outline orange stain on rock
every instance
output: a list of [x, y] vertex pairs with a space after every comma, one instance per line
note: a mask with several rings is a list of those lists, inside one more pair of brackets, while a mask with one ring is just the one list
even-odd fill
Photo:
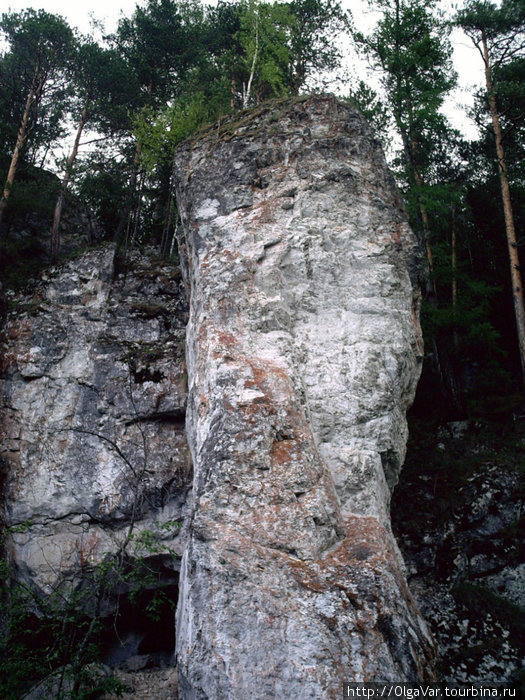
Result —
[[293, 460], [296, 456], [296, 444], [295, 440], [288, 440], [274, 441], [270, 451], [270, 456], [272, 461], [279, 465], [287, 463]]

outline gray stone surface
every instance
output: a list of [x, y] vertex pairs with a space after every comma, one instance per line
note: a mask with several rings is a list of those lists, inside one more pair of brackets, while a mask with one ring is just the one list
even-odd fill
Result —
[[433, 424], [425, 425], [424, 432], [415, 422], [410, 455], [392, 502], [392, 515], [394, 530], [406, 562], [410, 586], [438, 644], [440, 673], [443, 680], [463, 683], [518, 682], [525, 670], [525, 639], [523, 633], [525, 618], [525, 568], [523, 561], [525, 486], [523, 467], [525, 428], [521, 420], [511, 425], [501, 423], [491, 426], [480, 422], [466, 424], [459, 433], [455, 429], [437, 430]]
[[511, 566], [506, 567], [500, 572], [486, 578], [487, 585], [493, 590], [511, 603], [525, 611], [525, 563], [521, 563], [513, 567]]
[[9, 551], [19, 579], [45, 593], [95, 567], [106, 555], [116, 552], [133, 528], [135, 535], [146, 529], [157, 533], [166, 546], [178, 550], [178, 528], [162, 528], [163, 523], [180, 520], [186, 495], [190, 462], [184, 430], [186, 391], [184, 344], [186, 316], [178, 268], [135, 254], [121, 271], [115, 268], [115, 248], [108, 246], [87, 252], [58, 269], [48, 272], [31, 295], [14, 299], [2, 336], [1, 424], [5, 437], [0, 448], [5, 477], [5, 520], [11, 531]]
[[413, 398], [422, 356], [417, 287], [418, 251], [380, 149], [360, 115], [332, 98], [298, 100], [253, 113], [235, 125], [227, 123], [195, 143], [180, 147], [176, 160], [177, 197], [181, 214], [180, 249], [191, 299], [187, 346], [189, 393], [187, 429], [194, 467], [194, 500], [186, 528], [177, 621], [177, 652], [182, 699], [340, 698], [342, 680], [414, 680], [432, 677], [433, 644], [406, 585], [402, 560], [390, 530], [389, 499], [405, 454], [406, 430], [405, 412]]

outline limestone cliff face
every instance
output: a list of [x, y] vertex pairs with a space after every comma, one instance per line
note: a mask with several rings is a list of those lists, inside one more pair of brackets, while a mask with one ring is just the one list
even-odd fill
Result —
[[167, 544], [177, 548], [178, 529], [158, 527], [180, 519], [186, 491], [189, 457], [184, 431], [186, 384], [184, 358], [185, 310], [180, 291], [180, 273], [172, 266], [155, 264], [140, 255], [129, 261], [130, 273], [115, 269], [115, 248], [107, 247], [89, 252], [46, 276], [31, 296], [16, 298], [3, 333], [1, 422], [5, 438], [2, 444], [5, 519], [12, 532], [8, 548], [19, 579], [46, 595], [65, 581], [73, 581], [116, 552], [131, 535], [145, 529], [157, 531]]
[[183, 224], [179, 243], [191, 298], [187, 342], [189, 389], [187, 431], [194, 467], [194, 492], [182, 565], [177, 621], [177, 654], [183, 699], [339, 698], [343, 680], [413, 680], [431, 677], [433, 646], [405, 583], [402, 561], [390, 530], [389, 499], [404, 457], [406, 434], [405, 412], [413, 397], [422, 358], [417, 289], [411, 276], [417, 269], [417, 248], [381, 151], [358, 113], [330, 98], [311, 98], [261, 110], [236, 124], [226, 123], [194, 143], [183, 146], [176, 157], [177, 196]]
[[[380, 149], [360, 115], [331, 98], [317, 97], [276, 104], [220, 125], [176, 154], [176, 188], [182, 223], [178, 240], [190, 312], [189, 325], [179, 272], [172, 266], [134, 254], [124, 270], [118, 266], [112, 246], [91, 251], [48, 273], [30, 296], [14, 299], [2, 337], [2, 463], [4, 519], [10, 528], [8, 552], [18, 578], [44, 596], [65, 582], [78, 583], [106, 558], [121, 552], [145, 530], [181, 556], [176, 648], [180, 695], [185, 700], [339, 699], [342, 681], [431, 679], [434, 647], [405, 582], [404, 566], [390, 528], [389, 501], [405, 455], [406, 416], [420, 372], [422, 345], [418, 317], [418, 251]], [[113, 664], [135, 654], [126, 670], [141, 668], [140, 633], [119, 615], [133, 643], [106, 656]], [[150, 558], [174, 594], [178, 565], [154, 552]], [[143, 695], [160, 700], [175, 700], [173, 672]], [[184, 519], [182, 533], [172, 525]]]

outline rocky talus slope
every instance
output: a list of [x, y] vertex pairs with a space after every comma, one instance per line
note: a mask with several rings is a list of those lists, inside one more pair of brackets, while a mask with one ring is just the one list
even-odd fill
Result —
[[194, 492], [185, 535], [177, 619], [177, 656], [183, 698], [337, 698], [344, 680], [414, 680], [432, 677], [433, 645], [406, 585], [401, 558], [390, 529], [389, 500], [405, 455], [406, 429], [405, 412], [414, 395], [422, 356], [418, 311], [416, 243], [380, 149], [363, 118], [330, 97], [301, 100], [253, 113], [238, 123], [226, 123], [176, 153], [176, 188], [182, 223], [179, 246], [191, 299], [187, 343], [189, 389], [187, 431], [194, 467]]
[[409, 583], [439, 646], [439, 676], [445, 680], [465, 683], [507, 681], [520, 684], [523, 696], [525, 672], [525, 421], [521, 419], [491, 425], [481, 421], [452, 422], [440, 427], [413, 419], [407, 460], [392, 502], [393, 526], [407, 565]]

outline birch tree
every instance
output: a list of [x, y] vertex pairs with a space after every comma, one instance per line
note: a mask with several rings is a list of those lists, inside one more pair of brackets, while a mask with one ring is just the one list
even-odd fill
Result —
[[287, 71], [292, 59], [288, 39], [296, 24], [296, 19], [290, 12], [286, 5], [275, 3], [262, 3], [257, 0], [249, 0], [249, 2], [241, 4], [241, 18], [240, 45], [243, 52], [243, 59], [247, 76], [242, 85], [242, 109], [249, 107], [254, 91], [258, 102], [271, 96], [288, 94]]

